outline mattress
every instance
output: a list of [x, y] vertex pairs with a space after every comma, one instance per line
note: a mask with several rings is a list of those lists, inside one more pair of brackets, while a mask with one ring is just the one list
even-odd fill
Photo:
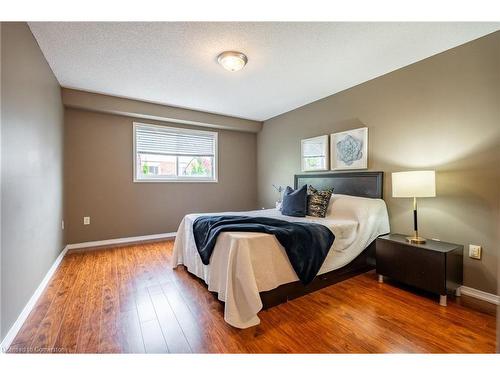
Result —
[[219, 300], [225, 302], [224, 320], [234, 327], [246, 328], [260, 323], [257, 314], [262, 308], [259, 292], [271, 290], [281, 285], [298, 280], [284, 249], [273, 235], [262, 233], [234, 232], [224, 232], [219, 236], [209, 265], [204, 265], [201, 261], [195, 245], [192, 229], [193, 222], [199, 215], [240, 215], [272, 217], [293, 222], [312, 222], [324, 225], [335, 234], [335, 240], [319, 272], [321, 274], [343, 267], [355, 258], [378, 236], [390, 232], [386, 206], [383, 200], [337, 195], [332, 196], [326, 218], [305, 217], [297, 218], [282, 215], [280, 211], [275, 209], [240, 212], [227, 212], [204, 214], [189, 214], [184, 217], [177, 232], [171, 266], [185, 265], [189, 272], [204, 280], [209, 290], [217, 293]]

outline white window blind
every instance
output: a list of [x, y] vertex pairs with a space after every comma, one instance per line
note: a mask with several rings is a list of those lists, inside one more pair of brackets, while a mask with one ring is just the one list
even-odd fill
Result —
[[167, 155], [193, 155], [214, 156], [215, 150], [215, 133], [185, 133], [179, 129], [155, 127], [138, 125], [136, 127], [136, 150], [140, 153], [151, 153]]
[[216, 181], [217, 145], [217, 132], [212, 132], [135, 123], [134, 128], [135, 166], [135, 181]]

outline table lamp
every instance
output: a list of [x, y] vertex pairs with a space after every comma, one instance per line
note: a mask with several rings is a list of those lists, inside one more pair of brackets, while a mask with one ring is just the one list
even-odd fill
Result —
[[426, 239], [419, 236], [418, 232], [417, 209], [417, 197], [435, 197], [435, 171], [410, 171], [406, 172], [398, 172], [392, 173], [392, 196], [398, 198], [413, 198], [414, 235], [406, 239], [411, 243], [422, 244], [426, 242]]

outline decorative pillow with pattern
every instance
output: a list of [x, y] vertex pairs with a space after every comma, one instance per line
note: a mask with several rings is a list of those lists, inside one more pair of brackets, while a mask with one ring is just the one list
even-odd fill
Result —
[[307, 215], [311, 216], [324, 218], [326, 216], [327, 210], [331, 197], [333, 193], [333, 189], [323, 191], [319, 191], [312, 186], [309, 186], [308, 192], [307, 205]]

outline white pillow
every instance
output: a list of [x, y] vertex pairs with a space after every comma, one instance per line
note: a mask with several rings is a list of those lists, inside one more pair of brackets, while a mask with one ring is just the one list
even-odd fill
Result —
[[368, 198], [334, 193], [331, 198], [327, 210], [326, 217], [330, 217], [352, 219], [358, 219], [360, 214], [364, 215], [368, 210], [379, 207], [381, 203], [385, 206], [385, 202], [380, 199]]

